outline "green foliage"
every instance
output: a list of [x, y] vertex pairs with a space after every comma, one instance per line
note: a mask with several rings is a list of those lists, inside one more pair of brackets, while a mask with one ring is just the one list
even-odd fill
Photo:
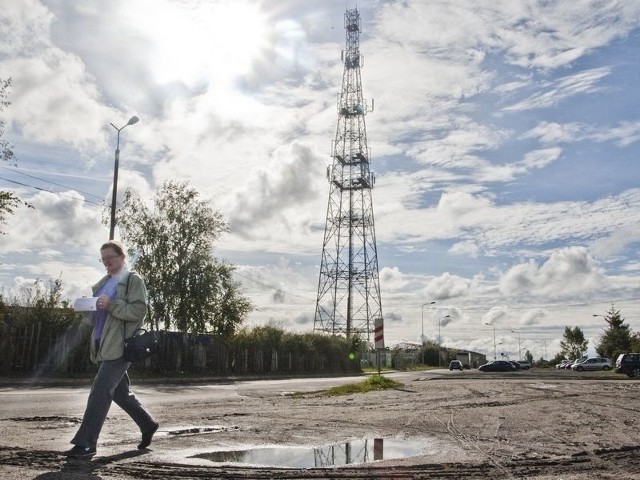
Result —
[[588, 340], [585, 339], [584, 334], [580, 328], [576, 326], [573, 329], [567, 326], [563, 335], [563, 339], [560, 343], [562, 355], [569, 359], [574, 359], [582, 357], [586, 353], [588, 346]]
[[621, 317], [620, 312], [612, 305], [604, 318], [605, 321], [608, 325], [596, 346], [596, 352], [601, 356], [615, 360], [620, 353], [629, 353], [632, 342], [632, 334], [629, 325], [624, 323], [625, 319]]
[[[343, 371], [350, 370], [359, 370], [359, 362], [365, 350], [353, 350], [354, 344], [353, 339], [347, 339], [341, 336], [332, 336], [315, 333], [298, 333], [288, 332], [279, 327], [268, 325], [266, 326], [257, 326], [250, 329], [243, 328], [232, 337], [227, 340], [228, 345], [234, 347], [238, 350], [245, 348], [269, 353], [274, 351], [291, 353], [302, 358], [323, 357], [337, 369], [339, 364]], [[350, 353], [355, 353], [352, 359]]]
[[371, 391], [400, 388], [403, 384], [380, 375], [373, 375], [362, 381], [356, 384], [348, 384], [328, 389], [324, 394], [326, 396], [336, 396], [347, 395], [357, 393], [366, 393]]
[[9, 300], [6, 309], [7, 315], [15, 325], [29, 325], [43, 321], [64, 329], [79, 320], [79, 315], [70, 308], [67, 302], [61, 299], [63, 285], [62, 280], [59, 278], [55, 280], [50, 280], [46, 286], [40, 279], [36, 279], [32, 285], [22, 289], [20, 293]]
[[[7, 162], [10, 162], [14, 160], [14, 154], [10, 145], [6, 141], [2, 140], [5, 130], [5, 122], [0, 119], [0, 160]], [[10, 105], [10, 102], [7, 100], [9, 87], [11, 86], [11, 78], [6, 80], [0, 79], [0, 111], [2, 111]]]
[[534, 364], [534, 358], [532, 354], [528, 349], [525, 353], [524, 358], [524, 360], [528, 362], [532, 365]]
[[[16, 208], [23, 205], [33, 209], [31, 205], [21, 200], [11, 191], [0, 190], [0, 225], [5, 224], [7, 216], [13, 214]], [[2, 139], [5, 132], [5, 122], [0, 119], [0, 161], [14, 163], [14, 155], [11, 144]], [[8, 99], [8, 91], [11, 84], [11, 78], [6, 80], [0, 79], [0, 112], [10, 105]], [[0, 235], [5, 233], [0, 230]]]
[[554, 367], [555, 367], [555, 365], [562, 363], [562, 360], [565, 360], [565, 357], [563, 353], [562, 352], [558, 352], [554, 357], [548, 360], [548, 363]]
[[441, 347], [438, 343], [431, 340], [427, 340], [427, 341], [423, 343], [420, 349], [418, 362], [424, 365], [439, 366], [439, 356]]
[[183, 182], [167, 181], [159, 188], [152, 207], [145, 205], [136, 191], [129, 189], [125, 194], [125, 201], [117, 216], [123, 239], [129, 246], [135, 269], [146, 279], [153, 322], [167, 330], [174, 329], [187, 333], [211, 333], [227, 336], [232, 335], [242, 323], [252, 308], [250, 301], [240, 293], [240, 284], [233, 279], [234, 266], [214, 258], [212, 252], [214, 244], [228, 228], [221, 214], [213, 209], [207, 201], [200, 199], [198, 192]]
[[629, 352], [640, 352], [640, 333], [635, 333], [631, 336], [631, 340], [629, 348]]

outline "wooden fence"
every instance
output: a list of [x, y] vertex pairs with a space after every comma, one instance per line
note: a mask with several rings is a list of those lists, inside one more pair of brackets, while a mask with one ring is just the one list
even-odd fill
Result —
[[[348, 353], [331, 353], [312, 351], [296, 351], [255, 346], [236, 345], [232, 342], [226, 343], [220, 338], [210, 335], [199, 335], [160, 331], [160, 352], [141, 363], [132, 365], [131, 371], [151, 374], [224, 375], [267, 374], [342, 373], [360, 371], [360, 359], [349, 360]], [[62, 329], [43, 321], [20, 326], [11, 325], [5, 322], [0, 323], [0, 375], [70, 375], [93, 371], [96, 367], [89, 360], [90, 329], [77, 323]]]

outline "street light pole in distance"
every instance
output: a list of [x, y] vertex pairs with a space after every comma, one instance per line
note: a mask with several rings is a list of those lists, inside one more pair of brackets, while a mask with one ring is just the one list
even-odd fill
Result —
[[494, 360], [498, 359], [497, 358], [496, 339], [496, 331], [495, 324], [491, 323], [483, 322], [483, 324], [494, 327], [493, 328], [493, 334], [494, 354]]
[[129, 120], [127, 124], [120, 128], [116, 127], [113, 123], [109, 123], [117, 132], [117, 146], [115, 151], [114, 174], [110, 219], [110, 229], [109, 240], [113, 240], [114, 236], [116, 219], [115, 220], [116, 212], [117, 184], [118, 180], [119, 158], [120, 151], [119, 146], [120, 131], [126, 127], [136, 123], [140, 120], [138, 116], [132, 116]]

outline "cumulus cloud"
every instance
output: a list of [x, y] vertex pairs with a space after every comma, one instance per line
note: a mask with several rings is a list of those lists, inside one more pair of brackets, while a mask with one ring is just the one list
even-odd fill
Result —
[[520, 326], [532, 326], [540, 324], [543, 319], [548, 318], [550, 314], [547, 310], [543, 309], [533, 309], [525, 312], [525, 313], [518, 322]]
[[41, 246], [46, 246], [45, 251], [54, 251], [61, 252], [63, 248], [73, 248], [81, 250], [89, 246], [94, 247], [100, 237], [100, 232], [104, 233], [106, 228], [101, 223], [101, 212], [98, 207], [86, 204], [82, 195], [73, 191], [59, 193], [41, 192], [29, 199], [34, 208], [22, 211], [20, 215], [9, 217], [7, 229], [12, 233], [3, 238], [3, 253], [16, 252], [41, 251]]
[[436, 300], [442, 300], [461, 296], [468, 292], [471, 286], [471, 281], [467, 279], [446, 272], [442, 275], [431, 280], [425, 289], [425, 294], [426, 298], [432, 298]]
[[437, 207], [438, 211], [444, 215], [456, 218], [475, 215], [482, 211], [492, 207], [492, 201], [488, 198], [477, 196], [464, 192], [452, 192], [450, 193], [444, 193], [441, 197]]
[[507, 311], [506, 307], [491, 307], [488, 312], [483, 315], [482, 320], [482, 324], [494, 325], [498, 321], [506, 317], [507, 317]]
[[3, 6], [3, 20], [0, 24], [0, 32], [4, 38], [11, 38], [12, 42], [5, 42], [5, 47], [0, 53], [0, 67], [4, 77], [12, 77], [13, 81], [11, 96], [12, 108], [8, 110], [8, 125], [21, 131], [26, 138], [39, 142], [63, 142], [78, 148], [100, 149], [105, 146], [107, 119], [113, 110], [101, 103], [100, 93], [95, 80], [87, 70], [82, 59], [55, 46], [51, 39], [51, 25], [56, 17], [38, 1], [30, 0], [20, 4], [21, 8]]
[[472, 241], [462, 241], [454, 243], [449, 249], [448, 253], [455, 255], [463, 255], [471, 257], [477, 257], [479, 253], [480, 249], [476, 242]]
[[321, 174], [323, 163], [308, 147], [295, 143], [291, 148], [280, 151], [272, 158], [273, 168], [269, 170], [262, 169], [251, 174], [249, 179], [241, 188], [236, 190], [231, 208], [229, 212], [229, 222], [233, 231], [238, 234], [251, 232], [255, 225], [262, 225], [270, 221], [276, 216], [282, 215], [285, 210], [301, 214], [301, 207], [318, 196], [319, 192], [314, 189], [315, 181]]
[[504, 273], [499, 282], [501, 292], [506, 295], [542, 296], [557, 297], [564, 295], [575, 294], [589, 295], [589, 291], [600, 286], [605, 282], [605, 278], [597, 262], [584, 247], [568, 247], [553, 252], [547, 261], [540, 266], [533, 260], [512, 267]]

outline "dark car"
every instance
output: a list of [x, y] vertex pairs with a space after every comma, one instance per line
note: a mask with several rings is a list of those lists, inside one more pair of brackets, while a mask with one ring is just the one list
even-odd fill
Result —
[[515, 367], [508, 361], [502, 360], [495, 360], [487, 363], [478, 367], [478, 370], [485, 372], [490, 372], [494, 371], [496, 372], [511, 371], [515, 371]]
[[449, 369], [452, 370], [456, 369], [461, 370], [463, 370], [464, 366], [461, 361], [457, 360], [452, 360], [449, 365]]
[[640, 353], [628, 353], [626, 354], [620, 354], [616, 360], [615, 371], [617, 373], [625, 374], [631, 377], [640, 377]]

